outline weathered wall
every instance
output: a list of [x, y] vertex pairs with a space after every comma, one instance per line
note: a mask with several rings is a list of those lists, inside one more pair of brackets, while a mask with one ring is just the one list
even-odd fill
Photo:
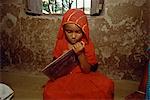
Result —
[[[146, 58], [144, 51], [147, 47], [148, 29], [149, 24], [148, 23], [148, 15], [150, 15], [148, 9], [148, 5], [150, 5], [149, 1], [143, 0], [105, 0], [105, 12], [104, 16], [88, 17], [91, 33], [91, 37], [95, 45], [97, 57], [100, 65], [100, 69], [106, 74], [112, 78], [117, 79], [122, 79], [139, 80], [141, 76], [143, 68], [145, 64]], [[36, 72], [41, 70], [47, 63], [51, 61], [52, 57], [52, 49], [53, 49], [59, 24], [61, 21], [61, 17], [45, 16], [29, 16], [24, 13], [24, 1], [14, 0], [2, 0], [0, 6], [2, 13], [1, 12], [0, 22], [1, 30], [0, 28], [1, 38], [1, 60], [2, 68], [8, 70], [15, 71], [13, 70], [30, 71]]]
[[149, 15], [150, 11], [148, 11], [148, 5], [150, 5], [147, 0], [106, 0], [105, 4], [105, 13], [103, 17], [96, 17], [95, 19], [91, 19], [90, 22], [91, 27], [92, 37], [95, 43], [96, 49], [97, 54], [100, 62], [103, 67], [101, 69], [108, 75], [113, 76], [113, 78], [122, 79], [134, 79], [141, 78], [141, 74], [146, 60], [145, 52], [144, 52], [147, 47], [147, 43], [149, 37], [150, 40], [150, 38], [148, 35], [148, 25], [149, 27], [148, 20]]

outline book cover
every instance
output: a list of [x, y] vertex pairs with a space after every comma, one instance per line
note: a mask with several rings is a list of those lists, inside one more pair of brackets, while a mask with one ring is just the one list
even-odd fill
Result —
[[42, 71], [44, 74], [50, 78], [56, 79], [63, 76], [68, 74], [75, 68], [78, 63], [79, 63], [76, 55], [74, 51], [72, 50], [71, 50], [67, 51], [67, 52], [63, 54], [52, 62], [45, 67]]

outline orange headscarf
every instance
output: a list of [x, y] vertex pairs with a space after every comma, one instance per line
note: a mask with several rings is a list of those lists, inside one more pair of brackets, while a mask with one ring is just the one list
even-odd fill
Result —
[[85, 48], [85, 55], [87, 59], [89, 64], [96, 64], [97, 62], [95, 54], [94, 46], [89, 36], [89, 30], [87, 18], [84, 12], [79, 9], [72, 9], [68, 10], [64, 15], [58, 32], [56, 44], [53, 52], [53, 56], [57, 58], [58, 57], [64, 52], [62, 51], [68, 50], [68, 42], [65, 37], [65, 34], [63, 30], [63, 25], [69, 23], [73, 23], [77, 25], [81, 28], [85, 35], [84, 36], [82, 39], [82, 41], [84, 41], [86, 43]]

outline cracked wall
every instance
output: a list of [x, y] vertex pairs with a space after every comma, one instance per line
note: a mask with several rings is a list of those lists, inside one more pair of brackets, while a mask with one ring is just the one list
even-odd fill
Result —
[[[140, 80], [142, 74], [143, 68], [148, 58], [144, 51], [148, 48], [149, 42], [149, 36], [148, 32], [149, 28], [149, 21], [150, 11], [147, 9], [150, 5], [149, 1], [143, 0], [105, 0], [105, 10], [103, 16], [96, 16], [88, 17], [89, 24], [90, 28], [90, 34], [95, 46], [96, 52], [97, 57], [99, 62], [100, 70], [111, 78], [116, 79]], [[29, 16], [24, 13], [25, 6], [24, 5], [24, 1], [14, 0], [8, 0], [6, 1], [2, 0], [0, 6], [2, 13], [0, 18], [0, 22], [1, 30], [0, 29], [1, 37], [1, 60], [2, 68], [8, 70], [13, 71], [20, 70], [18, 71], [38, 72], [47, 64], [52, 60], [52, 51], [55, 43], [57, 30], [61, 21], [61, 17], [47, 16]]]

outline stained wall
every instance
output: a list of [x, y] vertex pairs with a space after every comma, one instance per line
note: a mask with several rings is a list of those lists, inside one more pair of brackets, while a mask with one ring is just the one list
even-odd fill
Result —
[[[88, 16], [88, 18], [90, 29], [90, 36], [94, 43], [99, 64], [99, 70], [108, 76], [114, 79], [140, 80], [143, 72], [143, 68], [148, 58], [144, 51], [148, 48], [149, 42], [149, 33], [150, 28], [149, 21], [150, 12], [148, 8], [150, 7], [150, 2], [145, 0], [105, 0], [104, 15], [102, 16]], [[36, 16], [26, 15], [24, 10], [25, 8], [25, 4], [24, 0], [2, 0], [0, 4], [1, 11], [0, 22], [0, 32], [1, 36], [0, 40], [1, 46], [1, 69], [9, 71], [23, 71], [33, 73], [37, 73], [47, 64], [52, 60], [52, 51], [55, 44], [57, 31], [61, 20], [62, 16], [46, 16], [42, 15], [40, 16]]]

